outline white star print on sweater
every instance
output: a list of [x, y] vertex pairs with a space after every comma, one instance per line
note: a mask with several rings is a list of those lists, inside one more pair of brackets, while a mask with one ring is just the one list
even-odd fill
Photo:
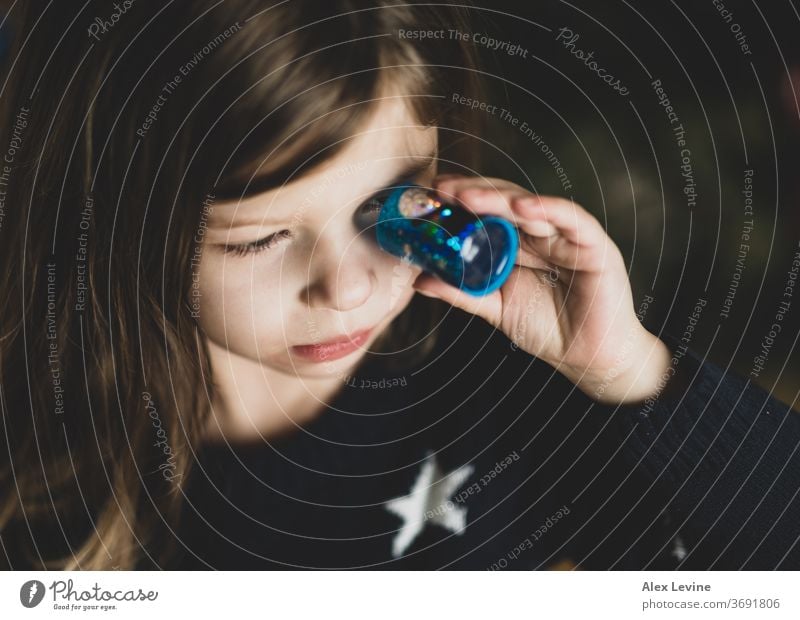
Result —
[[409, 494], [389, 501], [385, 503], [386, 509], [403, 519], [403, 523], [398, 530], [393, 542], [392, 555], [396, 558], [402, 555], [424, 528], [428, 520], [436, 523], [460, 536], [466, 528], [466, 507], [450, 501], [452, 494], [467, 480], [474, 470], [474, 466], [470, 464], [464, 465], [446, 475], [442, 472], [435, 455], [429, 451], [416, 480]]

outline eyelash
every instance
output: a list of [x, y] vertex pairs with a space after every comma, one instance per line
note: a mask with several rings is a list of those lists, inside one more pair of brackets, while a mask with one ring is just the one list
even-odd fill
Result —
[[237, 256], [245, 256], [249, 254], [255, 254], [266, 250], [272, 247], [282, 239], [290, 237], [292, 233], [288, 230], [282, 230], [258, 240], [244, 244], [224, 245], [224, 252], [230, 254]]
[[[278, 243], [282, 239], [291, 237], [291, 231], [287, 230], [282, 230], [255, 241], [243, 244], [225, 245], [223, 249], [224, 252], [236, 256], [245, 256], [251, 254], [256, 254], [265, 251]], [[363, 214], [371, 214], [379, 211], [383, 207], [383, 202], [393, 190], [395, 186], [383, 190], [370, 198], [359, 208], [359, 212]], [[412, 183], [409, 181], [402, 184]]]

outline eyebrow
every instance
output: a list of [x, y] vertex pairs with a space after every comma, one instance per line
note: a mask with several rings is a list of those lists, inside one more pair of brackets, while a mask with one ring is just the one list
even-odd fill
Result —
[[[381, 187], [361, 201], [360, 205], [365, 203], [372, 199], [387, 189], [401, 184], [429, 169], [436, 162], [436, 155], [426, 155], [424, 156], [417, 156], [405, 164], [403, 168], [397, 172], [391, 180], [381, 185]], [[232, 223], [231, 226], [245, 226], [254, 224], [274, 226], [284, 224], [292, 221], [293, 215], [286, 219], [280, 218], [270, 218], [268, 214], [255, 220], [249, 220], [240, 222]]]

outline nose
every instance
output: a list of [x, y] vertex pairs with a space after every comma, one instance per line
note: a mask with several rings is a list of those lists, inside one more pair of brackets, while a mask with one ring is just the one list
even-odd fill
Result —
[[374, 249], [361, 236], [356, 238], [343, 236], [337, 237], [319, 238], [315, 248], [308, 271], [309, 281], [301, 293], [303, 302], [314, 308], [327, 308], [342, 312], [352, 310], [364, 304], [373, 293], [377, 285], [377, 278], [374, 268]]

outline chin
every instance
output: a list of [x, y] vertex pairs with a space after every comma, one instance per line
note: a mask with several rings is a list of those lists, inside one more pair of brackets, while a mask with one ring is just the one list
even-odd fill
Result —
[[367, 349], [356, 351], [346, 358], [342, 358], [334, 360], [327, 360], [320, 362], [304, 361], [302, 360], [296, 361], [291, 374], [301, 378], [312, 379], [322, 379], [337, 376], [341, 376], [343, 380], [354, 370], [367, 354]]

